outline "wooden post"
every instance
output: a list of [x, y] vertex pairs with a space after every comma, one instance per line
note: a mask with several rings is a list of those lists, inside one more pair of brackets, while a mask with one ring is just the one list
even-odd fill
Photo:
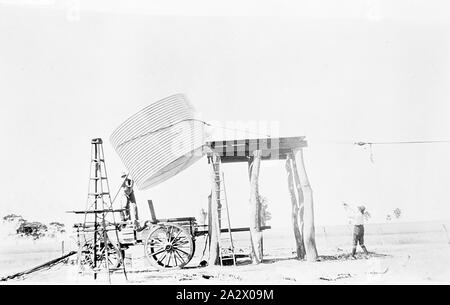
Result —
[[249, 158], [248, 161], [248, 171], [249, 181], [251, 181], [251, 174], [253, 162], [254, 159], [253, 156]]
[[219, 166], [217, 161], [220, 157], [214, 152], [212, 152], [212, 173], [211, 177], [212, 183], [211, 202], [210, 215], [209, 231], [211, 232], [210, 241], [209, 257], [208, 264], [209, 266], [216, 265], [220, 263], [219, 254], [219, 240], [220, 236], [219, 211], [218, 202], [220, 194], [220, 181], [219, 184], [216, 180], [217, 174], [220, 174], [219, 170]]
[[207, 216], [208, 232], [208, 241], [207, 241], [209, 245], [211, 245], [212, 227], [212, 219], [211, 215], [212, 215], [211, 211], [212, 201], [212, 191], [208, 196], [208, 212]]
[[[301, 224], [302, 220], [299, 214], [299, 206], [298, 204], [294, 186], [294, 180], [293, 176], [294, 176], [292, 163], [293, 157], [292, 159], [292, 154], [288, 154], [285, 167], [287, 172], [288, 186], [290, 194], [292, 207], [291, 211], [291, 219], [293, 226], [293, 228], [296, 244], [297, 259], [303, 259], [305, 256], [305, 248], [303, 238], [303, 232]], [[299, 197], [299, 201], [303, 199]]]
[[306, 254], [305, 252], [304, 237], [304, 200], [303, 189], [302, 191], [299, 175], [297, 170], [297, 166], [294, 152], [292, 150], [289, 156], [291, 158], [292, 166], [292, 171], [297, 192], [298, 204], [298, 223], [301, 235], [302, 254], [302, 258], [304, 258]]
[[[257, 217], [258, 217], [258, 223], [257, 221], [258, 226], [258, 230], [262, 231], [261, 232], [261, 238], [259, 242], [259, 247], [261, 250], [261, 257], [262, 259], [264, 255], [263, 236], [263, 231], [259, 229], [262, 227], [262, 213], [261, 215], [262, 209], [261, 202], [258, 201], [258, 209], [259, 213]], [[252, 173], [252, 169], [254, 158], [254, 156], [250, 156], [248, 160], [248, 173], [250, 184], [251, 182]], [[253, 242], [252, 237], [250, 232], [250, 237], [251, 243], [253, 246]], [[259, 195], [259, 190], [258, 192], [258, 197]]]
[[[313, 197], [312, 188], [311, 188], [304, 164], [303, 153], [302, 149], [299, 149], [297, 153], [298, 158], [299, 172], [298, 171], [300, 185], [303, 193], [304, 199], [304, 220], [303, 235], [305, 246], [306, 253], [306, 257], [308, 261], [316, 261], [318, 256], [315, 240], [314, 212]], [[294, 171], [296, 171], [297, 169], [296, 165]]]
[[152, 200], [148, 200], [148, 204], [150, 212], [152, 223], [157, 223], [158, 221], [156, 217], [156, 216], [153, 203]]
[[253, 152], [254, 158], [251, 167], [250, 190], [250, 230], [252, 247], [253, 257], [253, 262], [258, 264], [262, 262], [263, 258], [262, 239], [262, 234], [260, 224], [261, 208], [259, 200], [259, 188], [258, 183], [262, 150], [257, 150]]

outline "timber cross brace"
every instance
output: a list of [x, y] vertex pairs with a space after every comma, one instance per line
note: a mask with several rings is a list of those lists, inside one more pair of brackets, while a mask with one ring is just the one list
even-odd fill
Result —
[[253, 263], [261, 263], [263, 259], [263, 241], [261, 212], [262, 208], [259, 198], [259, 175], [261, 161], [270, 160], [286, 160], [285, 167], [287, 172], [288, 188], [290, 194], [292, 209], [291, 218], [296, 243], [297, 259], [305, 259], [309, 261], [316, 261], [318, 256], [315, 241], [314, 212], [312, 191], [306, 171], [303, 156], [303, 148], [308, 146], [305, 137], [283, 137], [279, 138], [245, 139], [241, 140], [214, 141], [206, 142], [208, 161], [213, 164], [212, 169], [212, 188], [210, 206], [209, 228], [210, 236], [210, 256], [209, 261], [210, 265], [218, 264], [219, 250], [219, 242], [221, 229], [219, 220], [220, 210], [219, 186], [214, 179], [215, 175], [220, 175], [221, 164], [225, 163], [244, 162], [248, 163], [248, 172], [250, 184], [249, 214], [250, 226], [251, 255]]

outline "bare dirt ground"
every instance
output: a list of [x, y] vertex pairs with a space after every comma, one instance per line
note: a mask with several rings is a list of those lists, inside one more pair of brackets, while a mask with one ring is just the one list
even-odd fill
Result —
[[[344, 226], [324, 229], [317, 228], [317, 244], [321, 260], [313, 263], [295, 259], [293, 252], [294, 248], [292, 238], [289, 231], [274, 231], [265, 233], [265, 262], [256, 266], [246, 259], [239, 260], [238, 266], [222, 266], [198, 267], [203, 249], [203, 240], [198, 240], [196, 255], [188, 266], [182, 270], [159, 271], [152, 269], [143, 256], [142, 246], [136, 246], [127, 252], [127, 271], [128, 283], [141, 284], [354, 284], [450, 284], [450, 246], [448, 237], [439, 224], [420, 226], [416, 224], [407, 229], [403, 225], [401, 230], [396, 227], [389, 228], [384, 225], [367, 226], [366, 243], [371, 253], [367, 257], [359, 252], [356, 260], [350, 259], [348, 255], [351, 245], [350, 228]], [[60, 256], [61, 251], [57, 246], [61, 241], [48, 242], [37, 242], [29, 244], [16, 242], [16, 247], [0, 248], [0, 277], [30, 268], [47, 260]], [[106, 275], [101, 273], [95, 282], [91, 273], [80, 274], [76, 265], [68, 264], [59, 265], [16, 279], [0, 283], [9, 284], [103, 284], [108, 283]], [[112, 285], [126, 283], [123, 273], [117, 271], [111, 278]], [[236, 243], [245, 245], [247, 236], [243, 235]]]

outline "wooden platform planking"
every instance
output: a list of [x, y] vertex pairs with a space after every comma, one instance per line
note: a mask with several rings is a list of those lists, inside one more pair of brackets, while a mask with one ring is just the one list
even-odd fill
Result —
[[[221, 158], [221, 163], [242, 162], [247, 162], [252, 156], [253, 151], [258, 150], [262, 151], [261, 160], [281, 160], [286, 159], [288, 154], [293, 150], [294, 150], [308, 146], [305, 137], [282, 137], [280, 138], [270, 138], [248, 139], [235, 140], [213, 141], [207, 142], [206, 145], [213, 149]], [[208, 153], [208, 157], [210, 157], [212, 153]]]

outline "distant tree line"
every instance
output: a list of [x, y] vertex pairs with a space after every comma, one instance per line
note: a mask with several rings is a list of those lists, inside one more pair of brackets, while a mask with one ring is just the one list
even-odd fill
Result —
[[16, 229], [15, 230], [17, 235], [25, 237], [30, 237], [34, 239], [38, 239], [42, 237], [47, 236], [53, 237], [57, 235], [65, 232], [65, 225], [59, 222], [51, 222], [47, 225], [37, 221], [29, 221], [25, 219], [20, 215], [12, 214], [8, 214], [2, 218], [3, 223], [7, 223], [15, 225]]
[[402, 213], [401, 209], [397, 208], [392, 211], [393, 216], [389, 213], [388, 215], [387, 213], [386, 219], [387, 221], [391, 221], [393, 218], [398, 219], [400, 219], [402, 214]]
[[[268, 225], [268, 221], [272, 220], [272, 216], [268, 209], [268, 200], [267, 198], [260, 195], [259, 195], [258, 199], [261, 206], [260, 214], [261, 220], [261, 225], [264, 226]], [[208, 213], [203, 207], [200, 211], [200, 224], [202, 225], [206, 225], [208, 220]]]

